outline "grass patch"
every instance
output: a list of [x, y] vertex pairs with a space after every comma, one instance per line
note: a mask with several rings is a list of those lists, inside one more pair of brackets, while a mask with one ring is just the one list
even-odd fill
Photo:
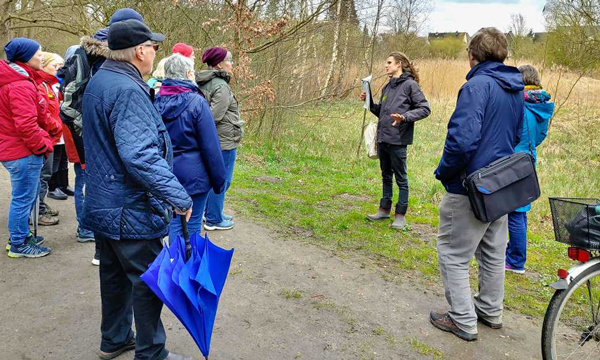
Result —
[[288, 300], [293, 299], [301, 299], [302, 297], [302, 292], [298, 290], [282, 289], [280, 293], [281, 296]]
[[443, 353], [436, 349], [430, 346], [415, 338], [411, 338], [413, 339], [410, 339], [410, 344], [413, 349], [413, 350], [422, 355], [430, 356], [434, 359], [438, 360], [439, 359], [443, 359], [444, 357]]
[[[436, 246], [436, 235], [438, 223], [438, 205], [445, 191], [433, 174], [442, 153], [448, 119], [453, 111], [455, 99], [432, 99], [432, 117], [416, 124], [414, 145], [409, 147], [408, 158], [410, 197], [407, 219], [412, 225], [408, 231], [397, 231], [390, 228], [391, 221], [368, 222], [364, 215], [377, 210], [381, 189], [379, 161], [367, 159], [363, 150], [357, 158], [356, 153], [362, 120], [362, 109], [357, 102], [336, 102], [306, 107], [294, 114], [289, 112], [277, 137], [254, 133], [250, 128], [241, 148], [229, 199], [241, 214], [284, 233], [332, 249], [340, 255], [356, 252], [373, 256], [374, 260], [398, 271], [418, 271], [428, 283], [440, 284]], [[572, 263], [566, 256], [566, 247], [554, 241], [547, 196], [595, 197], [600, 189], [600, 146], [597, 141], [597, 125], [587, 117], [575, 116], [573, 112], [563, 111], [554, 119], [547, 141], [538, 148], [538, 173], [542, 189], [542, 198], [535, 202], [529, 216], [529, 241], [527, 271], [535, 276], [506, 275], [506, 307], [537, 318], [543, 315], [552, 293], [546, 286], [555, 279], [556, 269], [569, 267]]]

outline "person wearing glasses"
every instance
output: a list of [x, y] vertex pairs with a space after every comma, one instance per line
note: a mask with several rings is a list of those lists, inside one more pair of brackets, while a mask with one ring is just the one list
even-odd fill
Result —
[[227, 180], [225, 190], [218, 195], [211, 190], [208, 197], [205, 214], [206, 220], [205, 229], [210, 231], [215, 230], [227, 230], [234, 227], [233, 217], [223, 212], [226, 191], [230, 186], [237, 154], [237, 149], [243, 136], [243, 128], [244, 122], [240, 117], [239, 104], [229, 84], [231, 78], [233, 65], [232, 54], [222, 47], [212, 47], [205, 50], [202, 56], [202, 62], [208, 65], [209, 69], [197, 72], [196, 81], [200, 89], [210, 106], [215, 122], [225, 164]]
[[[82, 98], [89, 80], [97, 73], [104, 62], [109, 51], [107, 39], [109, 29], [113, 24], [130, 19], [144, 21], [142, 16], [135, 10], [128, 8], [116, 10], [109, 20], [109, 27], [100, 29], [92, 36], [83, 36], [80, 40], [80, 44], [71, 46], [65, 55], [65, 64], [58, 72], [57, 76], [63, 79], [60, 90], [63, 95], [63, 101], [60, 110], [60, 117], [66, 126], [63, 130], [65, 137], [65, 143], [67, 152], [74, 163], [75, 177], [74, 201], [78, 224], [76, 232], [77, 242], [82, 243], [89, 243], [95, 241], [93, 233], [82, 219], [83, 207], [85, 200], [86, 179], [85, 174], [85, 152], [82, 134]], [[100, 263], [99, 249], [97, 245], [91, 263], [98, 267]]]
[[[190, 358], [170, 353], [165, 349], [166, 335], [160, 317], [163, 303], [140, 278], [162, 249], [162, 238], [168, 234], [172, 211], [189, 219], [192, 213], [192, 200], [172, 171], [173, 151], [169, 135], [160, 115], [152, 103], [150, 89], [142, 77], [151, 73], [159, 42], [164, 41], [164, 36], [153, 32], [143, 23], [137, 20], [126, 20], [111, 25], [109, 29], [107, 59], [87, 85], [83, 98], [83, 134], [86, 156], [86, 198], [83, 211], [84, 222], [93, 232], [100, 251], [100, 283], [102, 311], [100, 359], [112, 359], [125, 351], [135, 349], [135, 359], [153, 359], [182, 360]], [[134, 308], [137, 337], [131, 329]]]

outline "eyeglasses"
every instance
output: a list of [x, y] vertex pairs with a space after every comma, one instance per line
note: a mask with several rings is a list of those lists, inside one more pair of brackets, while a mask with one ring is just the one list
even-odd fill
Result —
[[160, 44], [156, 44], [152, 43], [154, 44], [145, 44], [141, 46], [148, 47], [153, 47], [156, 52], [158, 52]]
[[470, 47], [467, 47], [466, 49], [467, 53], [470, 52]]
[[234, 64], [234, 60], [232, 59], [228, 59], [230, 60], [226, 60], [232, 65]]

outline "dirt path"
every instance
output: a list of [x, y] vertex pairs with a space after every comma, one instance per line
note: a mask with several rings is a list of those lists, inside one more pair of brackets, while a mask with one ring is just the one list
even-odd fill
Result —
[[[263, 228], [238, 218], [235, 230], [212, 234], [212, 240], [221, 246], [236, 249], [231, 271], [221, 302], [213, 338], [211, 358], [219, 360], [348, 359], [539, 359], [540, 323], [509, 312], [505, 313], [504, 329], [495, 332], [480, 325], [480, 341], [467, 343], [433, 328], [427, 321], [430, 309], [444, 309], [445, 303], [438, 289], [421, 290], [407, 279], [392, 279], [371, 265], [368, 259], [342, 258], [312, 245], [275, 237]], [[44, 259], [10, 259], [4, 255], [0, 256], [0, 360], [27, 359], [96, 360], [100, 337], [100, 304], [97, 268], [91, 266], [94, 245], [76, 243], [73, 203], [69, 201], [50, 201], [51, 205], [61, 211], [61, 225], [40, 229], [53, 253]], [[163, 318], [167, 332], [169, 349], [199, 357], [193, 342], [169, 311], [164, 309]], [[10, 196], [10, 185], [7, 172], [3, 168], [0, 172], [0, 239], [7, 240], [6, 221]], [[118, 359], [132, 359], [134, 354], [128, 353]]]

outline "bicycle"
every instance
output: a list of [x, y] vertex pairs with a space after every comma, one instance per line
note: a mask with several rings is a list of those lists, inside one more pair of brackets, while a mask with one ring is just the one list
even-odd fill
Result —
[[579, 263], [567, 270], [558, 269], [559, 280], [549, 285], [556, 290], [548, 306], [544, 319], [542, 330], [542, 355], [544, 360], [581, 359], [600, 359], [600, 199], [549, 198], [556, 240], [569, 245], [567, 256]]

